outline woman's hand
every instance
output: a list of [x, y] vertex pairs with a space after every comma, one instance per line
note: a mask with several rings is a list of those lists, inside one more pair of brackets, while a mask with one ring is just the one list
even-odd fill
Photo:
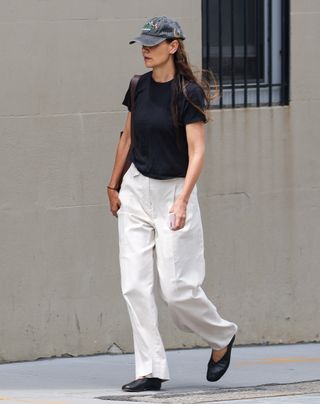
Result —
[[185, 225], [186, 220], [187, 206], [190, 196], [202, 169], [204, 158], [205, 143], [204, 134], [204, 122], [196, 122], [186, 125], [189, 160], [188, 168], [182, 189], [169, 212], [173, 212], [176, 218], [175, 222], [175, 226], [171, 227], [174, 230], [182, 229]]
[[175, 215], [175, 221], [174, 226], [171, 227], [171, 230], [179, 230], [183, 228], [185, 224], [186, 221], [187, 203], [186, 201], [178, 197], [169, 211], [169, 213], [174, 213]]
[[110, 210], [115, 217], [118, 217], [117, 212], [120, 208], [121, 204], [121, 202], [119, 198], [119, 194], [118, 191], [110, 189], [107, 190], [109, 200], [110, 208]]

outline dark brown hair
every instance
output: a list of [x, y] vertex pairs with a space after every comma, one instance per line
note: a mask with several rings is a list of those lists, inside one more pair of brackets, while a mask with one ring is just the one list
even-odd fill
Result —
[[[176, 72], [175, 73], [175, 78], [173, 88], [173, 94], [171, 107], [172, 111], [173, 123], [178, 130], [180, 125], [179, 121], [178, 98], [180, 94], [183, 94], [188, 101], [205, 116], [207, 122], [210, 119], [208, 111], [212, 100], [218, 96], [217, 85], [212, 72], [205, 70], [200, 70], [197, 75], [193, 70], [190, 63], [182, 40], [180, 39], [176, 39], [179, 44], [177, 51], [173, 54]], [[202, 89], [204, 97], [204, 106], [202, 107], [193, 102], [188, 95], [187, 88], [189, 82], [195, 83]], [[214, 87], [214, 96], [211, 95], [211, 83]], [[168, 42], [172, 42], [173, 40], [169, 38]]]

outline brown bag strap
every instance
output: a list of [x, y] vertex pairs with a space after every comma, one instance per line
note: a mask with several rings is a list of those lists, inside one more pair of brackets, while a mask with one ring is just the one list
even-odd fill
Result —
[[139, 75], [134, 75], [132, 79], [131, 78], [130, 86], [131, 104], [131, 126], [130, 130], [131, 138], [131, 142], [130, 153], [132, 148], [134, 140], [134, 136], [133, 117], [133, 113], [135, 101], [135, 91], [139, 80], [141, 76]]
[[[119, 183], [118, 190], [120, 190], [121, 185], [123, 177], [127, 171], [131, 163], [131, 155], [133, 144], [134, 139], [133, 120], [133, 115], [135, 91], [139, 80], [140, 79], [140, 75], [134, 75], [130, 82], [130, 95], [131, 103], [130, 107], [131, 113], [131, 122], [130, 133], [131, 141], [130, 148], [128, 152], [124, 166]], [[123, 131], [121, 131], [119, 136], [122, 136]]]

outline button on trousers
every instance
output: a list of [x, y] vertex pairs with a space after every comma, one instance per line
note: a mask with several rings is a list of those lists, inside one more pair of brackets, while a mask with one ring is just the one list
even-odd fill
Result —
[[142, 175], [132, 163], [124, 177], [120, 193], [121, 206], [118, 212], [119, 250], [122, 292], [127, 304], [133, 332], [136, 372], [136, 378], [143, 376], [169, 379], [169, 372], [164, 347], [158, 328], [158, 316], [154, 293], [154, 275], [153, 268], [155, 259], [159, 278], [161, 296], [167, 304], [174, 321], [180, 329], [195, 333], [200, 336], [214, 349], [223, 349], [237, 331], [237, 325], [221, 318], [215, 306], [207, 297], [201, 287], [205, 273], [202, 224], [197, 195], [197, 186], [193, 188], [187, 207], [187, 216], [184, 228], [176, 231], [171, 230], [169, 224], [169, 211], [183, 187], [184, 178], [177, 178], [166, 180], [153, 179]]

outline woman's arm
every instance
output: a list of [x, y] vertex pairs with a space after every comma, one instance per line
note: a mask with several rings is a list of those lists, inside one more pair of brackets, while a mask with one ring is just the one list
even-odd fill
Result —
[[175, 212], [175, 225], [171, 230], [178, 230], [184, 227], [186, 219], [187, 204], [191, 193], [200, 175], [204, 163], [205, 145], [205, 134], [204, 123], [200, 121], [200, 122], [193, 123], [186, 125], [186, 130], [188, 147], [189, 161], [188, 167], [182, 191], [178, 196], [169, 212]]
[[128, 112], [124, 130], [120, 139], [117, 147], [115, 160], [114, 165], [111, 176], [108, 186], [115, 189], [115, 190], [107, 188], [108, 197], [109, 199], [110, 209], [113, 215], [117, 217], [117, 212], [121, 205], [117, 189], [119, 188], [122, 174], [128, 153], [130, 149], [131, 141], [130, 129], [131, 127], [131, 112]]

